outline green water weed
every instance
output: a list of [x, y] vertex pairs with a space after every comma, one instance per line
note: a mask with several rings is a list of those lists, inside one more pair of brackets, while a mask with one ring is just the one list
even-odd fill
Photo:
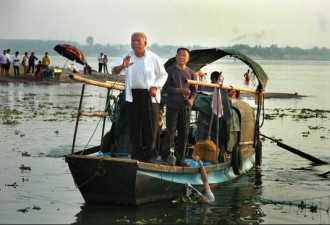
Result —
[[25, 171], [26, 170], [31, 171], [32, 170], [31, 167], [27, 166], [24, 165], [24, 164], [20, 164], [22, 165], [18, 168], [22, 170], [20, 171]]

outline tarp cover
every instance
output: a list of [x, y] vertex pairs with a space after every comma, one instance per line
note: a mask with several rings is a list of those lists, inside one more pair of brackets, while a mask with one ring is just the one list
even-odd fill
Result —
[[[223, 50], [216, 48], [211, 49], [207, 49], [193, 50], [190, 53], [190, 60], [187, 65], [191, 70], [196, 71], [213, 62], [226, 56], [234, 57], [240, 60], [249, 66], [258, 79], [260, 85], [261, 86], [257, 88], [265, 92], [266, 85], [269, 78], [260, 65], [250, 58], [237, 50], [231, 48]], [[165, 64], [165, 68], [172, 65], [176, 63], [175, 57], [169, 59]]]

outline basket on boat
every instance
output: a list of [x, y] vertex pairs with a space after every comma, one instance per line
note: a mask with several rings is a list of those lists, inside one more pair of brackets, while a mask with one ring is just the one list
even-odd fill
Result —
[[209, 138], [208, 140], [201, 140], [197, 142], [194, 148], [193, 155], [197, 155], [201, 158], [200, 159], [206, 162], [210, 162], [214, 164], [216, 163], [216, 158], [220, 151], [218, 147], [216, 152], [216, 146], [213, 141], [212, 142]]

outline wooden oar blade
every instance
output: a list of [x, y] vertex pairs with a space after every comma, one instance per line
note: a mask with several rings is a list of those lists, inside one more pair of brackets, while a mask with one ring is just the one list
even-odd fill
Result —
[[300, 156], [313, 162], [317, 164], [326, 164], [328, 163], [315, 157], [301, 151], [285, 144], [281, 142], [277, 142], [277, 144], [278, 146], [283, 148], [295, 154]]
[[281, 147], [295, 154], [300, 156], [317, 164], [328, 164], [328, 163], [315, 157], [301, 151], [285, 144], [263, 134], [259, 134], [262, 136], [277, 143], [277, 146]]

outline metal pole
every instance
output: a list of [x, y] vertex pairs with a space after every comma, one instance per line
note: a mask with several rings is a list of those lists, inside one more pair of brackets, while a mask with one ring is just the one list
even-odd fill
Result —
[[219, 143], [219, 115], [218, 117], [219, 113], [219, 100], [220, 92], [220, 88], [217, 88], [217, 112], [216, 119], [217, 117], [216, 132], [216, 138], [217, 136], [216, 141], [216, 165], [218, 162], [218, 156], [217, 151]]
[[83, 84], [81, 93], [79, 106], [78, 110], [76, 123], [75, 128], [73, 140], [71, 155], [72, 153], [73, 155], [74, 151], [76, 138], [78, 127], [80, 117], [81, 113], [81, 107], [84, 93], [85, 85], [86, 84]]
[[[106, 116], [104, 116], [103, 121], [102, 133], [101, 140], [101, 149], [103, 149], [103, 141], [104, 133], [106, 118]], [[108, 88], [106, 101], [105, 107], [105, 111], [106, 111], [108, 104], [108, 103], [110, 92], [110, 90], [112, 89]]]

